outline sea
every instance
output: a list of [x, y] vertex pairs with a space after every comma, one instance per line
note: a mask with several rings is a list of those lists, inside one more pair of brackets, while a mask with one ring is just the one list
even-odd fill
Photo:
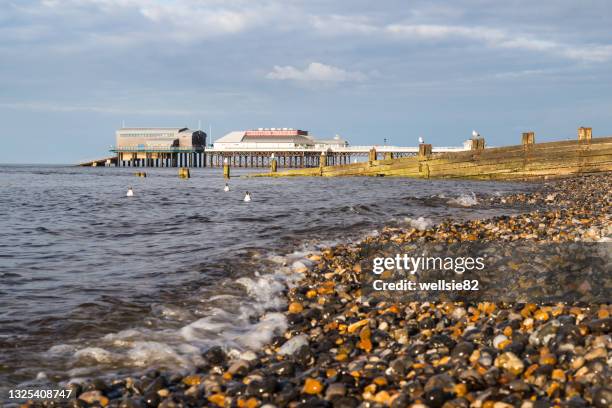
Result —
[[[13, 165], [0, 167], [0, 397], [9, 389], [129, 375], [135, 376], [152, 369], [184, 372], [200, 365], [202, 352], [214, 345], [220, 345], [235, 357], [256, 350], [286, 329], [284, 292], [300, 278], [296, 270], [304, 265], [306, 256], [338, 243], [356, 242], [389, 226], [424, 228], [445, 219], [457, 220], [495, 216], [519, 211], [490, 200], [499, 195], [529, 191], [535, 186], [523, 183], [369, 177], [326, 178], [248, 178], [246, 170], [233, 169], [229, 192], [225, 192], [221, 168], [191, 169], [191, 179], [179, 179], [176, 169], [87, 168], [70, 166]], [[136, 170], [146, 171], [147, 178], [135, 177]], [[252, 202], [243, 202], [245, 192], [251, 192]], [[134, 197], [125, 196], [129, 186], [134, 190]]]

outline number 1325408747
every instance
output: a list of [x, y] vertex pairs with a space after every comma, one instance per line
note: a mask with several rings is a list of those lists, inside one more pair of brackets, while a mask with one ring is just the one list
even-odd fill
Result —
[[50, 400], [69, 399], [73, 393], [73, 389], [9, 389], [8, 392], [8, 400]]

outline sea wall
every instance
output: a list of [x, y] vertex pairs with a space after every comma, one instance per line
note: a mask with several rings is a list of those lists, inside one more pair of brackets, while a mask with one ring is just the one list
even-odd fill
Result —
[[291, 176], [396, 176], [418, 178], [454, 178], [516, 180], [562, 177], [577, 174], [607, 172], [612, 171], [612, 137], [593, 138], [565, 141], [534, 143], [533, 132], [523, 136], [523, 144], [505, 147], [485, 148], [483, 143], [476, 144], [472, 150], [451, 153], [431, 154], [431, 149], [423, 148], [418, 156], [394, 159], [372, 160], [366, 162], [335, 166], [324, 166], [317, 168], [298, 169], [260, 174], [254, 176], [284, 177]]

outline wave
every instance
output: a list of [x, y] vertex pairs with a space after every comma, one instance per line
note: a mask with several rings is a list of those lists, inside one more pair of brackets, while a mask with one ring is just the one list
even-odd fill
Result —
[[462, 194], [459, 196], [455, 198], [448, 200], [448, 204], [452, 205], [456, 205], [464, 207], [471, 207], [477, 205], [479, 202], [476, 196], [473, 192]]

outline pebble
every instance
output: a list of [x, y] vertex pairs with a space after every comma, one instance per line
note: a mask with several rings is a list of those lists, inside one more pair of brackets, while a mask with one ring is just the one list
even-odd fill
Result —
[[321, 382], [317, 379], [307, 378], [305, 381], [302, 391], [307, 394], [312, 394], [310, 395], [319, 394], [323, 390], [323, 386]]
[[513, 353], [509, 352], [505, 352], [498, 357], [495, 361], [495, 366], [502, 368], [510, 372], [515, 375], [518, 375], [522, 373], [525, 367], [523, 362]]

